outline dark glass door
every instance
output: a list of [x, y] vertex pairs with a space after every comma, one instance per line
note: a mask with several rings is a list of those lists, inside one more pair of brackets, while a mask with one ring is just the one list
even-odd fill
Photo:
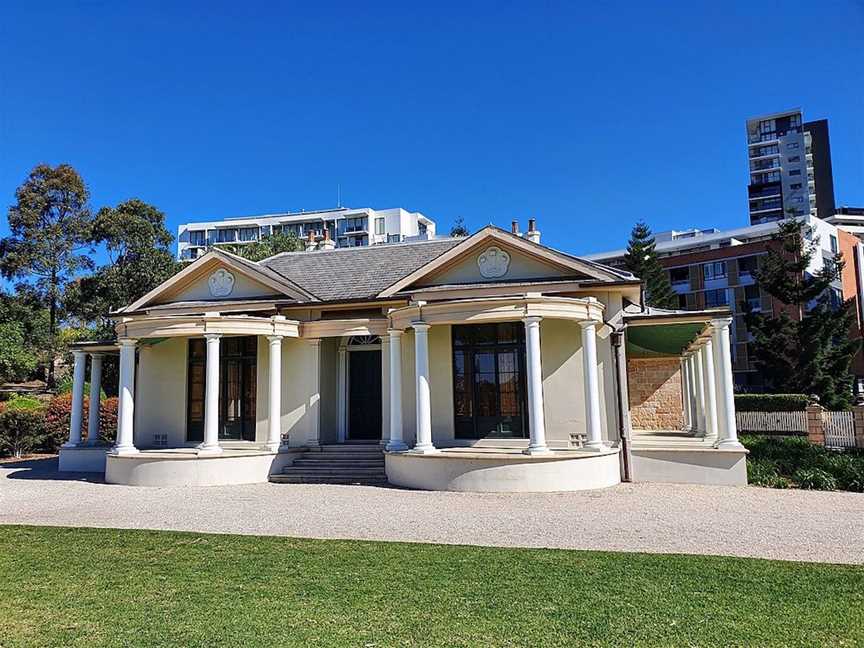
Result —
[[[220, 347], [219, 439], [255, 441], [257, 377], [257, 336], [222, 338]], [[189, 346], [187, 439], [192, 442], [203, 441], [204, 405], [206, 382], [206, 341], [202, 339], [189, 339]]]
[[489, 325], [453, 327], [455, 438], [475, 439], [484, 438], [523, 438], [528, 436], [526, 409], [524, 329], [515, 322]]
[[349, 369], [348, 438], [352, 440], [380, 440], [382, 429], [382, 411], [381, 350], [357, 350], [350, 351], [348, 359]]

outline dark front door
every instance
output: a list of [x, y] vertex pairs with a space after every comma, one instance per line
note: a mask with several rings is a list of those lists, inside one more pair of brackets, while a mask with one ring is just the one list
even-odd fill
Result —
[[[257, 376], [257, 338], [253, 336], [221, 338], [220, 347], [219, 438], [225, 440], [238, 440], [255, 441], [255, 433]], [[192, 442], [203, 441], [204, 399], [206, 384], [206, 342], [202, 339], [189, 339], [189, 346], [187, 439]]]
[[381, 371], [381, 350], [356, 350], [349, 352], [348, 362], [349, 368], [348, 439], [353, 440], [380, 440], [382, 428], [382, 394]]
[[523, 438], [528, 436], [525, 377], [525, 347], [523, 327], [517, 323], [500, 323], [502, 324], [453, 326], [453, 344], [455, 437], [467, 439], [492, 438]]

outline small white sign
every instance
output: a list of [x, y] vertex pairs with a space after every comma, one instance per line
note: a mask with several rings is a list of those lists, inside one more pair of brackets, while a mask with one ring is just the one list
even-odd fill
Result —
[[504, 276], [508, 271], [510, 259], [510, 255], [505, 251], [495, 246], [487, 248], [478, 258], [477, 263], [481, 275], [486, 278], [496, 278]]
[[231, 273], [224, 269], [220, 269], [211, 274], [208, 280], [210, 294], [215, 297], [225, 297], [232, 293], [235, 281], [234, 277]]

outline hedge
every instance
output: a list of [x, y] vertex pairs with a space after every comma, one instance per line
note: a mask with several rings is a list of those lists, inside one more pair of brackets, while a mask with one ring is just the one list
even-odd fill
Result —
[[805, 394], [739, 394], [735, 396], [735, 405], [736, 411], [762, 411], [771, 412], [794, 411], [803, 411], [808, 404], [810, 399]]

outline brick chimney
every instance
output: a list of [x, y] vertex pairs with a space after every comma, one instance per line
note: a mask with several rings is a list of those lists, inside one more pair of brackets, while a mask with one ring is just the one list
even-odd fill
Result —
[[305, 251], [309, 252], [313, 251], [317, 249], [317, 244], [315, 240], [314, 232], [310, 231], [307, 236], [305, 243]]
[[511, 223], [511, 233], [517, 236], [520, 236], [518, 221], [514, 219]]
[[536, 229], [536, 219], [532, 218], [528, 220], [528, 231], [524, 234], [524, 238], [532, 242], [539, 244], [541, 235], [540, 231]]
[[335, 241], [330, 238], [330, 234], [329, 229], [325, 227], [323, 231], [324, 233], [324, 239], [320, 242], [319, 249], [324, 250], [330, 250], [335, 249], [336, 245]]

